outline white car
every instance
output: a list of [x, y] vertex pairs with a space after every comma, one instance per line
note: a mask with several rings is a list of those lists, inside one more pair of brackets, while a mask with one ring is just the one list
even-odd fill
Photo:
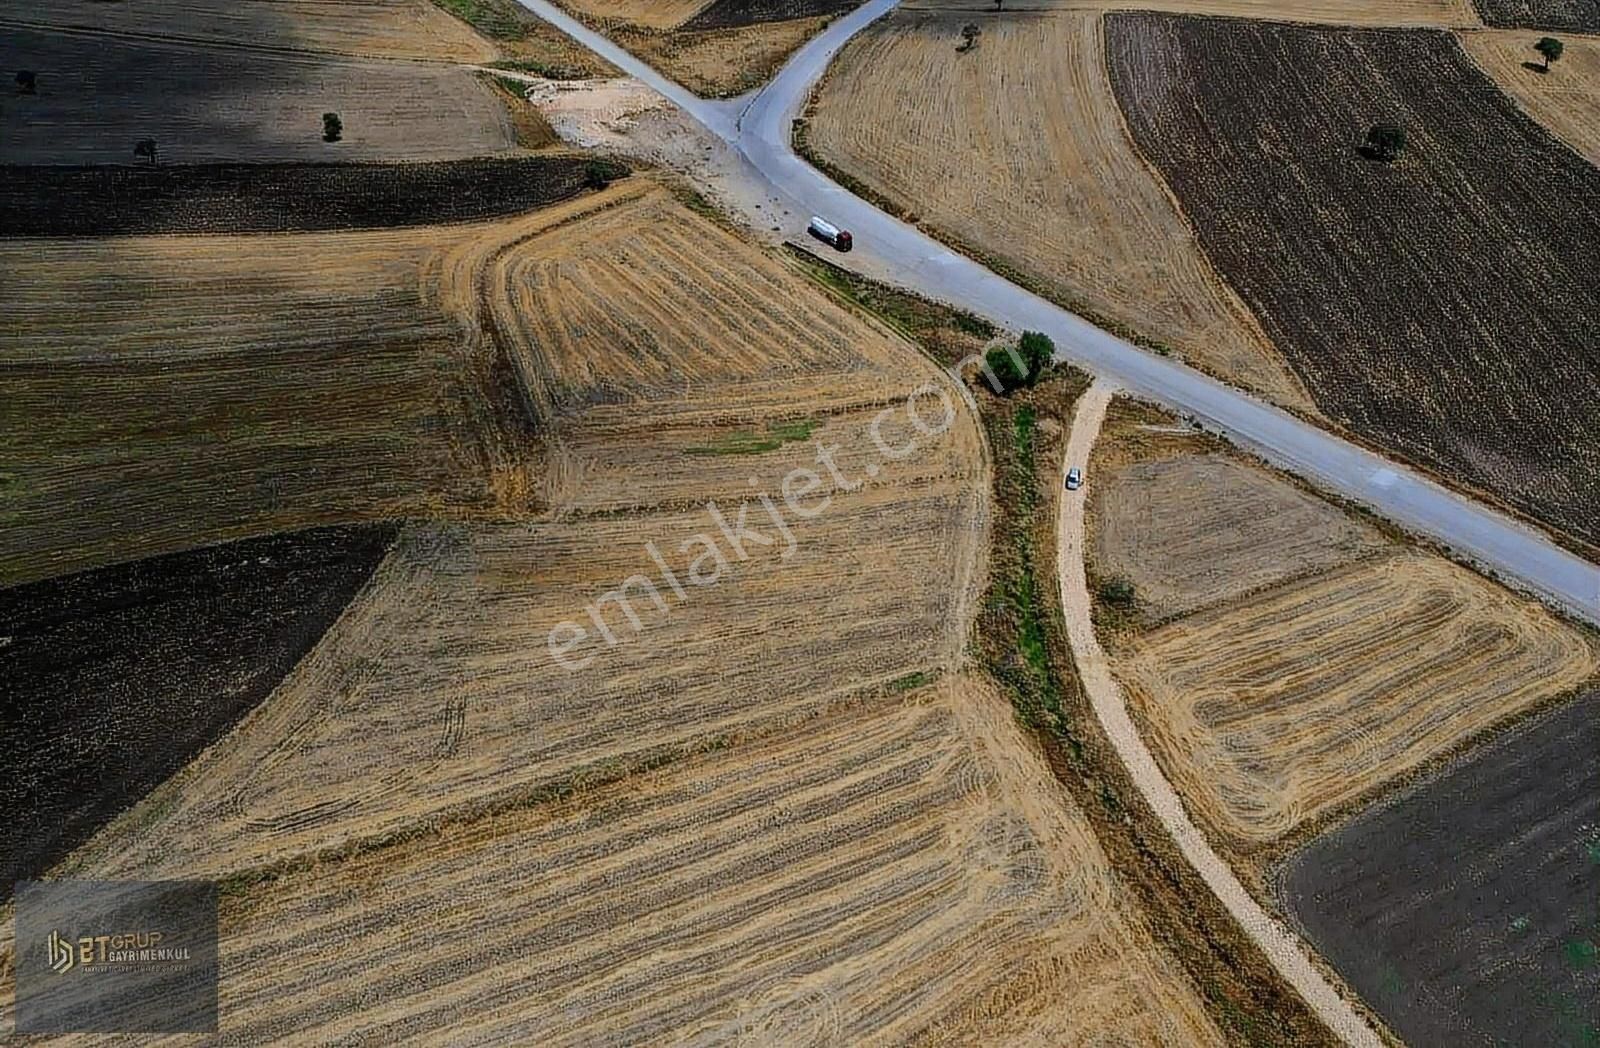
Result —
[[1065, 481], [1065, 486], [1067, 490], [1072, 491], [1078, 490], [1081, 486], [1082, 482], [1082, 475], [1079, 467], [1071, 467], [1067, 473]]

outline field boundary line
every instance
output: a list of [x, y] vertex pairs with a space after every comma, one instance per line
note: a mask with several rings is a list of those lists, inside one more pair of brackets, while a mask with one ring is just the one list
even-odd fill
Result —
[[[1058, 583], [1069, 648], [1097, 719], [1139, 791], [1187, 861], [1277, 971], [1342, 1042], [1361, 1048], [1378, 1048], [1385, 1042], [1358, 1010], [1319, 972], [1296, 936], [1261, 908], [1187, 815], [1178, 796], [1140, 736], [1094, 632], [1083, 551], [1084, 493], [1068, 493], [1058, 484]], [[1098, 379], [1078, 401], [1062, 462], [1063, 474], [1077, 462], [1086, 462], [1116, 387]]]

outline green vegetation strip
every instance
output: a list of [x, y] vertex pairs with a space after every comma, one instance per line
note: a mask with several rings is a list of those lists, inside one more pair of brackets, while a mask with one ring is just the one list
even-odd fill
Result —
[[769, 423], [764, 433], [742, 430], [725, 435], [717, 444], [690, 447], [685, 449], [685, 454], [711, 456], [760, 454], [775, 450], [787, 443], [807, 440], [820, 423], [813, 418], [793, 421]]

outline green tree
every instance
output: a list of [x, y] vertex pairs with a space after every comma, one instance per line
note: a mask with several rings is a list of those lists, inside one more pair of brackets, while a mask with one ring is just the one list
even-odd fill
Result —
[[1051, 366], [1055, 352], [1053, 340], [1043, 333], [1029, 331], [1023, 333], [1019, 342], [1019, 349], [1028, 368], [1028, 380], [1030, 385], [1039, 380]]
[[1008, 346], [996, 346], [988, 351], [985, 356], [987, 370], [992, 373], [1001, 386], [1003, 391], [1008, 393], [1029, 384], [1029, 376], [1018, 363], [1020, 355], [1016, 349]]
[[956, 48], [960, 52], [970, 51], [975, 45], [977, 37], [982, 33], [976, 23], [967, 23], [962, 27], [961, 32], [963, 43]]
[[1543, 68], [1545, 72], [1549, 71], [1552, 62], [1560, 59], [1564, 50], [1564, 46], [1561, 40], [1553, 37], [1543, 37], [1537, 41], [1534, 46], [1535, 50], [1541, 54], [1544, 60]]
[[337, 113], [329, 112], [323, 114], [323, 141], [328, 142], [339, 142], [342, 137], [342, 121]]
[[36, 94], [36, 72], [29, 70], [22, 70], [15, 75], [15, 82], [22, 94]]
[[1378, 159], [1387, 162], [1395, 160], [1403, 150], [1406, 144], [1406, 135], [1404, 129], [1397, 124], [1387, 123], [1380, 123], [1372, 126], [1366, 135], [1366, 144], [1372, 155]]
[[145, 159], [153, 166], [158, 163], [158, 153], [156, 139], [144, 139], [136, 142], [133, 152], [136, 158]]

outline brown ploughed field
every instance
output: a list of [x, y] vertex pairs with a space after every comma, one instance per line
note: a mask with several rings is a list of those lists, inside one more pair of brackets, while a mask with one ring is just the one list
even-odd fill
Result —
[[[1173, 189], [1211, 259], [1254, 311], [1324, 414], [1363, 438], [1484, 493], [1582, 542], [1600, 543], [1600, 374], [1589, 324], [1600, 289], [1600, 172], [1520, 111], [1469, 59], [1454, 36], [1444, 31], [1327, 29], [1232, 20], [1120, 13], [1107, 16], [1108, 66], [1135, 140]], [[1409, 140], [1397, 160], [1384, 163], [1360, 151], [1368, 129], [1381, 120], [1399, 123]]]

